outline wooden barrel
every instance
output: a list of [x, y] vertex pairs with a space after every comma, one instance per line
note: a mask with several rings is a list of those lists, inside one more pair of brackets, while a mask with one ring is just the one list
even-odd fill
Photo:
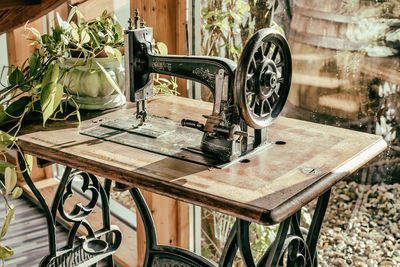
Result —
[[340, 14], [344, 12], [342, 4], [341, 6], [342, 1], [329, 1], [307, 0], [297, 0], [295, 5], [293, 18], [291, 24], [290, 39], [294, 41], [318, 47], [340, 50], [350, 50], [357, 51], [365, 44], [356, 37], [359, 37], [353, 34], [358, 26], [357, 20], [353, 16]]
[[297, 0], [294, 9], [289, 38], [293, 61], [293, 77], [292, 86], [288, 101], [295, 106], [318, 113], [326, 114], [336, 117], [353, 120], [358, 120], [366, 115], [364, 104], [368, 95], [367, 87], [371, 77], [365, 77], [360, 72], [360, 67], [365, 56], [359, 49], [367, 45], [363, 38], [359, 19], [350, 15], [352, 10], [360, 8], [360, 1], [353, 1], [355, 6], [350, 6], [344, 4], [352, 1], [332, 0], [328, 1], [310, 0]]

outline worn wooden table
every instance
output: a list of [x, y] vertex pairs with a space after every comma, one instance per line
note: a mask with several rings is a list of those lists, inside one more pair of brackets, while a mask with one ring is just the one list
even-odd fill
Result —
[[[113, 252], [118, 248], [121, 236], [119, 231], [109, 224], [108, 210], [103, 208], [104, 228], [97, 232], [91, 230], [90, 225], [83, 219], [92, 210], [93, 200], [85, 207], [79, 205], [70, 213], [63, 211], [62, 204], [70, 192], [71, 169], [80, 170], [84, 180], [87, 184], [85, 190], [91, 190], [93, 199], [101, 198], [106, 208], [110, 183], [108, 179], [103, 187], [98, 183], [96, 175], [132, 186], [131, 193], [143, 219], [146, 233], [146, 256], [144, 266], [176, 266], [167, 264], [178, 263], [182, 266], [215, 266], [205, 259], [185, 250], [172, 247], [158, 245], [150, 213], [140, 193], [140, 188], [232, 215], [238, 218], [230, 234], [219, 265], [231, 266], [238, 247], [247, 266], [255, 266], [250, 250], [249, 237], [249, 226], [250, 222], [268, 225], [280, 223], [276, 239], [257, 266], [276, 266], [284, 262], [316, 266], [316, 243], [329, 198], [330, 188], [337, 182], [356, 170], [385, 149], [386, 143], [382, 138], [374, 135], [280, 117], [268, 129], [268, 139], [276, 143], [248, 158], [248, 162], [239, 162], [223, 169], [213, 169], [200, 165], [81, 135], [74, 122], [53, 122], [44, 129], [39, 125], [33, 125], [24, 130], [18, 142], [24, 152], [52, 162], [68, 166], [52, 206], [42, 203], [48, 217], [50, 240], [54, 237], [54, 219], [58, 209], [64, 219], [75, 222], [72, 237], [79, 226], [88, 229], [89, 236], [83, 239], [81, 246], [74, 246], [72, 241], [60, 252], [54, 241], [50, 241], [50, 255], [42, 262], [45, 266], [69, 260], [74, 262], [87, 261], [92, 263], [107, 256], [111, 265]], [[167, 117], [178, 122], [183, 118], [203, 121], [202, 114], [210, 114], [211, 104], [178, 97], [156, 97], [149, 102], [149, 114]], [[108, 120], [133, 114], [136, 110], [132, 104], [120, 109], [83, 115], [82, 130]], [[302, 229], [299, 224], [301, 208], [315, 198], [319, 198], [310, 230]], [[40, 201], [40, 193], [36, 190], [27, 173], [23, 174], [27, 182]], [[19, 161], [23, 168], [24, 163], [20, 155]], [[99, 241], [101, 235], [107, 237]]]

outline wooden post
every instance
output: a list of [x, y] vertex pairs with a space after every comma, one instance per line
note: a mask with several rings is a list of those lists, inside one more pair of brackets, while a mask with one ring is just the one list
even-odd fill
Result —
[[[183, 202], [166, 197], [157, 194], [142, 190], [143, 195], [152, 214], [156, 228], [158, 244], [178, 246], [184, 248], [189, 248], [189, 211], [188, 204]], [[137, 212], [137, 246], [138, 260], [137, 267], [142, 266], [144, 259], [146, 242], [143, 224], [138, 211]]]
[[[186, 1], [182, 0], [130, 0], [131, 13], [131, 17], [134, 17], [134, 11], [138, 9], [141, 17], [146, 21], [146, 25], [153, 28], [155, 41], [164, 42], [168, 47], [169, 54], [179, 54], [186, 55], [187, 48], [186, 41]], [[152, 193], [144, 191], [142, 192], [152, 213], [156, 226], [158, 241], [161, 244], [165, 244], [177, 246], [185, 248], [189, 248], [189, 219], [188, 204]], [[145, 250], [145, 238], [143, 225], [139, 215], [138, 217], [137, 236], [138, 266], [142, 266]], [[187, 96], [187, 85], [186, 80], [178, 79], [178, 90], [181, 96]]]
[[[21, 66], [24, 61], [29, 57], [36, 47], [29, 44], [33, 42], [31, 40], [27, 40], [24, 36], [26, 34], [23, 26], [6, 33], [7, 48], [8, 56], [8, 65], [14, 64], [13, 65]], [[42, 23], [42, 17], [32, 22], [27, 25], [28, 27], [32, 27], [42, 32], [43, 28]]]
[[[167, 45], [169, 54], [177, 54], [186, 55], [187, 51], [186, 24], [186, 0], [131, 0], [130, 4], [131, 10], [131, 17], [134, 17], [134, 11], [138, 8], [140, 16], [146, 21], [146, 25], [153, 28], [154, 38], [156, 42], [163, 42]], [[183, 79], [178, 79], [178, 91], [181, 96], [186, 97], [188, 96], [187, 89], [187, 82]]]

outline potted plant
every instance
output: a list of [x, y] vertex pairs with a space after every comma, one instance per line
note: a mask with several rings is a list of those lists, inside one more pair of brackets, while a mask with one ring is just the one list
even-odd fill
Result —
[[[57, 13], [58, 25], [54, 27], [51, 34], [41, 34], [34, 28], [25, 28], [34, 34], [33, 44], [39, 46], [20, 67], [12, 65], [7, 67], [8, 83], [6, 87], [0, 90], [0, 127], [8, 131], [1, 131], [0, 138], [3, 143], [1, 150], [12, 145], [24, 120], [41, 118], [44, 126], [47, 120], [61, 120], [76, 115], [80, 120], [79, 109], [103, 109], [117, 106], [126, 103], [123, 94], [123, 75], [124, 71], [122, 62], [123, 30], [121, 26], [114, 17], [110, 17], [105, 10], [101, 16], [92, 21], [86, 21], [77, 8], [73, 7], [70, 12], [67, 20], [63, 21]], [[96, 106], [85, 105], [86, 97], [94, 97]], [[67, 102], [76, 108], [72, 110], [67, 107]], [[107, 99], [99, 103], [101, 95]], [[74, 16], [78, 17], [76, 23], [71, 20]], [[110, 99], [114, 100], [113, 105], [109, 104]]]
[[[20, 150], [17, 144], [17, 136], [23, 123], [33, 120], [41, 119], [44, 127], [48, 120], [64, 120], [75, 115], [80, 122], [80, 116], [79, 109], [104, 109], [119, 106], [125, 103], [123, 92], [124, 71], [122, 62], [123, 30], [115, 18], [104, 11], [101, 16], [92, 21], [86, 21], [83, 16], [76, 7], [72, 7], [67, 20], [63, 21], [57, 13], [58, 25], [53, 28], [51, 34], [40, 34], [35, 28], [26, 28], [26, 30], [32, 32], [34, 36], [32, 44], [38, 47], [21, 66], [8, 66], [8, 72], [2, 71], [1, 75], [7, 74], [7, 85], [0, 92], [0, 153], [6, 160], [6, 151], [10, 149]], [[22, 194], [22, 189], [16, 186], [17, 171], [15, 166], [5, 160], [0, 160], [0, 173], [4, 173], [4, 182], [0, 182], [0, 194], [5, 199], [6, 213], [0, 231], [0, 240], [5, 234], [16, 210], [11, 201]], [[0, 260], [10, 257], [13, 253], [11, 248], [0, 244]], [[31, 166], [32, 158], [25, 154], [26, 166]], [[71, 20], [76, 16], [76, 22]]]

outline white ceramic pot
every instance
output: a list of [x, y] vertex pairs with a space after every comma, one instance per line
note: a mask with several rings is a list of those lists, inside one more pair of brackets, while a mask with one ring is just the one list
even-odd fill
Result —
[[[74, 101], [70, 100], [69, 103], [73, 105], [77, 104], [80, 109], [95, 110], [103, 110], [120, 106], [126, 103], [126, 99], [125, 96], [118, 93], [109, 82], [105, 75], [96, 62], [100, 63], [116, 83], [123, 94], [125, 90], [124, 85], [125, 74], [123, 65], [118, 62], [118, 60], [112, 60], [108, 58], [94, 58], [91, 64], [76, 67], [75, 70], [67, 75], [65, 84], [68, 92], [71, 94]], [[69, 68], [75, 64], [83, 61], [83, 59], [77, 58], [64, 58], [64, 67]]]

